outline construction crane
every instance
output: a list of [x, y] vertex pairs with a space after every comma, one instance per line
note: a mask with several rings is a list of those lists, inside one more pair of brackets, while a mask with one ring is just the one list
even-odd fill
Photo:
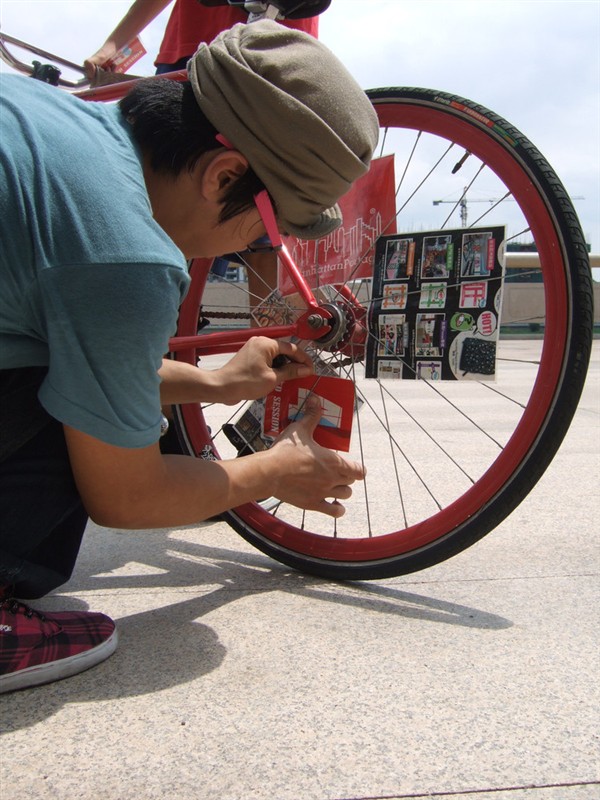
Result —
[[[442, 199], [433, 201], [433, 205], [437, 206], [444, 203], [449, 203], [454, 204], [454, 208], [451, 212], [449, 216], [451, 216], [454, 210], [458, 207], [460, 208], [460, 213], [461, 227], [467, 228], [468, 208], [467, 199], [466, 195], [469, 187], [465, 187], [462, 196], [457, 200], [444, 200]], [[478, 199], [476, 200], [469, 200], [468, 203], [481, 202], [493, 203], [500, 202], [493, 198], [488, 200], [482, 199]]]
[[[515, 201], [508, 191], [502, 198], [478, 199], [467, 199], [466, 195], [469, 187], [465, 187], [462, 196], [457, 200], [434, 200], [432, 205], [437, 206], [444, 203], [450, 203], [455, 205], [448, 218], [449, 218], [457, 207], [460, 207], [460, 211], [461, 227], [466, 228], [467, 226], [468, 203], [487, 203], [497, 205], [506, 200]], [[581, 196], [572, 196], [570, 200], [582, 200], [586, 198]]]

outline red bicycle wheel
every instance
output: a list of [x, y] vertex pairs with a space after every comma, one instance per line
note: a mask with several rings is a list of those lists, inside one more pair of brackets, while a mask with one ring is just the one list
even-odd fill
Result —
[[[442, 229], [448, 223], [434, 216], [432, 197], [462, 193], [468, 171], [469, 189], [486, 198], [501, 196], [505, 202], [494, 204], [475, 225], [507, 224], [517, 239], [525, 236], [538, 253], [540, 269], [535, 276], [543, 281], [543, 311], [521, 318], [499, 336], [497, 383], [364, 380], [359, 363], [325, 351], [318, 355], [354, 381], [362, 407], [355, 420], [353, 457], [367, 466], [367, 481], [357, 485], [346, 515], [338, 521], [281, 504], [269, 510], [256, 503], [229, 511], [227, 521], [248, 541], [282, 563], [313, 574], [336, 579], [368, 579], [388, 577], [423, 569], [460, 552], [491, 531], [523, 500], [548, 466], [566, 433], [583, 388], [591, 346], [593, 317], [591, 276], [585, 242], [575, 212], [556, 174], [541, 154], [519, 131], [490, 111], [459, 97], [424, 89], [384, 89], [368, 92], [382, 124], [383, 154], [393, 153], [401, 182], [396, 189], [398, 228]], [[184, 451], [199, 457], [236, 457], [221, 430], [228, 420], [220, 409], [186, 405], [177, 410], [177, 424]], [[216, 292], [199, 277], [182, 310], [178, 336], [196, 334], [199, 308], [214, 305]], [[201, 346], [175, 355], [210, 367]], [[454, 176], [455, 152], [469, 167]], [[518, 363], [518, 369], [502, 370], [502, 363]], [[253, 305], [247, 298], [239, 304], [246, 309]], [[199, 275], [206, 273], [206, 264], [198, 264]], [[322, 297], [337, 297], [324, 287]]]

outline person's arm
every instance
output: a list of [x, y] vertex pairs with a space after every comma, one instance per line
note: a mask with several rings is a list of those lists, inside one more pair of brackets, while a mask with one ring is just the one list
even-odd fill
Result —
[[99, 50], [84, 61], [87, 78], [93, 79], [96, 67], [103, 67], [126, 45], [133, 39], [151, 22], [157, 17], [172, 0], [135, 0], [127, 13], [112, 32]]
[[[265, 396], [283, 381], [310, 376], [314, 371], [312, 359], [297, 345], [284, 341], [277, 341], [260, 336], [251, 338], [227, 364], [218, 370], [205, 370], [186, 363], [165, 359], [159, 372], [161, 380], [161, 405], [169, 405], [196, 402], [213, 402], [228, 405], [234, 405], [244, 400], [253, 400]], [[279, 355], [290, 360], [275, 369], [273, 363]]]
[[93, 520], [102, 526], [132, 529], [171, 527], [192, 524], [247, 502], [271, 495], [298, 507], [340, 518], [346, 510], [339, 501], [350, 499], [352, 483], [365, 477], [360, 465], [316, 444], [311, 436], [321, 416], [320, 402], [314, 398], [306, 403], [304, 419], [289, 426], [270, 450], [227, 461], [211, 461], [183, 456], [163, 456], [157, 444], [139, 450], [114, 447], [65, 425], [65, 432], [73, 473], [86, 510]]

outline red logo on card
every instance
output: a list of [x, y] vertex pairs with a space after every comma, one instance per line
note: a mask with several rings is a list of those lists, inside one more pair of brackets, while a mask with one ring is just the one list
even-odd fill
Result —
[[139, 37], [136, 37], [120, 50], [117, 53], [110, 63], [113, 72], [120, 73], [124, 73], [147, 53]]

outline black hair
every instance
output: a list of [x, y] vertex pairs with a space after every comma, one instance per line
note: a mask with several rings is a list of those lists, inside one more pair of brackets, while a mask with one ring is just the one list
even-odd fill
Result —
[[[191, 171], [204, 153], [222, 147], [216, 139], [217, 131], [206, 117], [197, 103], [190, 83], [164, 79], [150, 78], [139, 80], [119, 104], [120, 110], [132, 127], [134, 139], [149, 159], [152, 169], [175, 177], [185, 170]], [[266, 187], [249, 166], [245, 173], [225, 190], [220, 218], [221, 223], [254, 207], [254, 196]]]

